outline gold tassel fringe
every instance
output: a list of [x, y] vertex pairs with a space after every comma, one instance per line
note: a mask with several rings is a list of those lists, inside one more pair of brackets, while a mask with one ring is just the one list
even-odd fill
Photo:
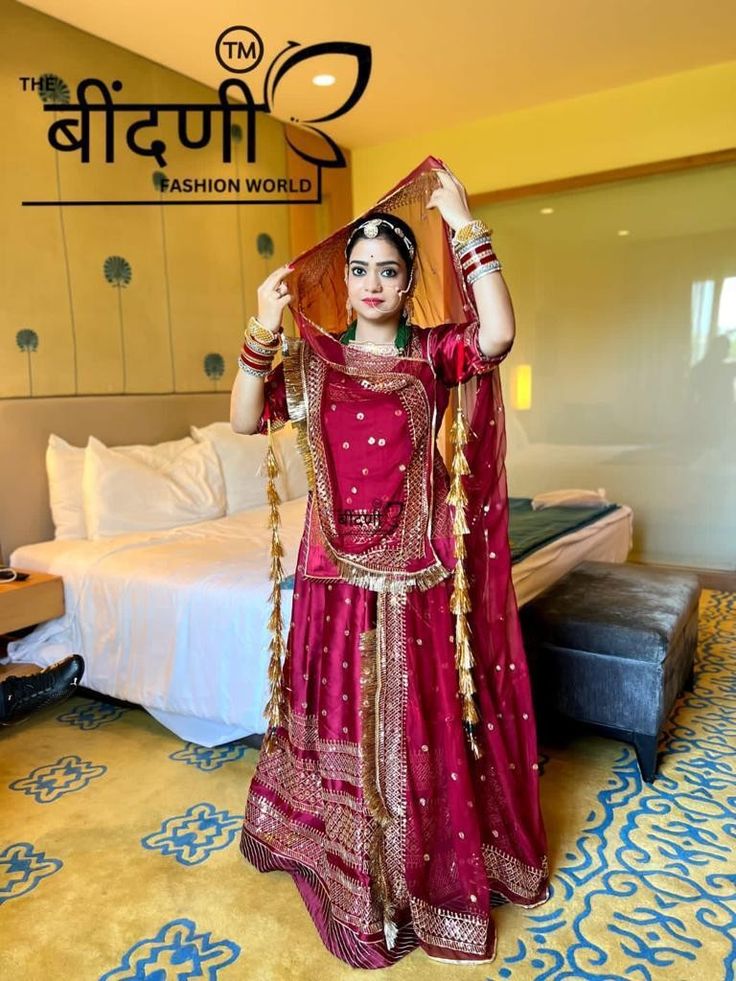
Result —
[[296, 432], [297, 446], [304, 463], [309, 488], [315, 490], [315, 479], [314, 464], [308, 437], [306, 403], [304, 392], [303, 366], [304, 350], [304, 342], [300, 339], [288, 338], [288, 350], [283, 354], [284, 376], [289, 417]]
[[466, 550], [464, 537], [469, 531], [466, 517], [467, 495], [461, 478], [471, 472], [464, 451], [469, 431], [458, 392], [456, 416], [451, 429], [451, 439], [454, 449], [452, 463], [452, 479], [447, 501], [454, 506], [453, 527], [456, 561], [454, 573], [454, 586], [449, 607], [456, 618], [455, 629], [455, 658], [458, 675], [458, 689], [462, 702], [462, 719], [471, 750], [476, 760], [483, 754], [476, 737], [476, 728], [480, 720], [474, 699], [475, 689], [472, 673], [474, 664], [469, 627], [466, 614], [472, 609], [465, 566]]
[[281, 502], [276, 487], [276, 479], [279, 474], [279, 464], [275, 453], [270, 420], [267, 425], [268, 445], [266, 457], [267, 499], [270, 506], [269, 523], [272, 535], [271, 542], [271, 559], [270, 578], [273, 584], [269, 599], [271, 606], [268, 628], [272, 635], [269, 647], [270, 657], [268, 669], [268, 678], [270, 685], [270, 694], [264, 713], [267, 723], [267, 729], [263, 745], [266, 752], [272, 751], [275, 745], [275, 738], [278, 727], [283, 724], [285, 713], [282, 688], [282, 664], [285, 654], [281, 600], [281, 584], [284, 578], [282, 562], [284, 551], [279, 532], [280, 519], [279, 506]]
[[439, 562], [425, 569], [406, 575], [376, 570], [363, 569], [336, 553], [328, 541], [322, 542], [330, 558], [337, 568], [341, 578], [353, 585], [379, 593], [388, 593], [395, 597], [403, 596], [412, 589], [428, 590], [449, 576], [449, 570]]

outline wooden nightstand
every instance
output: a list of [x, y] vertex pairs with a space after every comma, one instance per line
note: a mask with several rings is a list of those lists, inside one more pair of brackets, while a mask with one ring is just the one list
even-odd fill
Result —
[[63, 615], [65, 611], [63, 581], [61, 577], [39, 572], [29, 572], [29, 578], [23, 582], [0, 583], [0, 635], [10, 633]]

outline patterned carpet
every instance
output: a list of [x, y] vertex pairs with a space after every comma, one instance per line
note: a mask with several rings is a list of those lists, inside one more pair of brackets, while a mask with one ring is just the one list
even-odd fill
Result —
[[679, 702], [665, 735], [662, 766], [654, 785], [642, 784], [632, 750], [622, 743], [586, 735], [560, 746], [544, 747], [542, 793], [550, 841], [553, 895], [547, 905], [528, 911], [506, 906], [495, 911], [500, 943], [494, 964], [457, 968], [432, 962], [419, 950], [385, 972], [353, 971], [325, 951], [289, 877], [282, 874], [259, 875], [240, 858], [237, 842], [246, 790], [257, 753], [240, 742], [210, 750], [183, 743], [140, 710], [126, 710], [81, 698], [50, 708], [17, 727], [0, 731], [0, 923], [3, 939], [1, 975], [5, 978], [77, 981], [240, 981], [326, 981], [384, 974], [403, 979], [661, 981], [727, 981], [736, 975], [736, 594], [704, 590], [701, 600], [696, 689]]

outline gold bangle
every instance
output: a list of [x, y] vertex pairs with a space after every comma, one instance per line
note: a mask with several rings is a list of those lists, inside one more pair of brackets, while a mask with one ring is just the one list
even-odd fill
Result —
[[278, 345], [278, 335], [259, 322], [255, 316], [250, 317], [246, 331], [246, 336], [250, 337], [257, 342], [267, 345]]
[[452, 241], [453, 248], [457, 249], [482, 236], [490, 236], [493, 230], [488, 228], [483, 220], [475, 219], [462, 226], [453, 234]]

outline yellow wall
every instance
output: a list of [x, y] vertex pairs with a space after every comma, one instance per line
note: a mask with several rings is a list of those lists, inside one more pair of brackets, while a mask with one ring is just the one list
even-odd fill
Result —
[[[365, 210], [428, 155], [439, 157], [453, 170], [471, 195], [494, 190], [717, 150], [736, 146], [736, 61], [733, 61], [477, 121], [420, 135], [407, 131], [407, 139], [352, 151], [353, 191], [356, 214]], [[490, 66], [489, 85], [505, 84], [494, 77]]]
[[[56, 75], [65, 82], [72, 104], [82, 79], [121, 80], [124, 87], [115, 102], [196, 103], [217, 101], [215, 91], [132, 53], [9, 0], [0, 0], [0, 111], [3, 129], [3, 152], [0, 156], [0, 398], [36, 396], [228, 390], [233, 381], [245, 321], [257, 311], [256, 288], [267, 274], [317, 238], [325, 207], [339, 217], [350, 208], [350, 177], [325, 174], [326, 204], [321, 207], [272, 205], [21, 207], [23, 199], [157, 199], [152, 175], [161, 169], [154, 158], [135, 155], [126, 146], [125, 129], [140, 116], [118, 114], [115, 123], [115, 163], [105, 164], [102, 117], [92, 113], [91, 163], [82, 164], [78, 153], [58, 153], [48, 143], [47, 134], [54, 115], [46, 111], [37, 92], [22, 92], [18, 76]], [[167, 177], [288, 177], [290, 165], [283, 124], [270, 116], [258, 115], [256, 163], [247, 165], [243, 143], [233, 143], [233, 164], [222, 164], [221, 123], [214, 117], [210, 145], [197, 151], [184, 149], [177, 138], [175, 113], [161, 114], [159, 128], [141, 136], [142, 146], [155, 137], [166, 139]], [[120, 256], [128, 263], [130, 281], [116, 284], [104, 276], [105, 260]], [[301, 211], [299, 240], [292, 247], [289, 211]], [[190, 134], [200, 133], [201, 116], [189, 115]], [[263, 232], [271, 238], [265, 249], [257, 243]]]

